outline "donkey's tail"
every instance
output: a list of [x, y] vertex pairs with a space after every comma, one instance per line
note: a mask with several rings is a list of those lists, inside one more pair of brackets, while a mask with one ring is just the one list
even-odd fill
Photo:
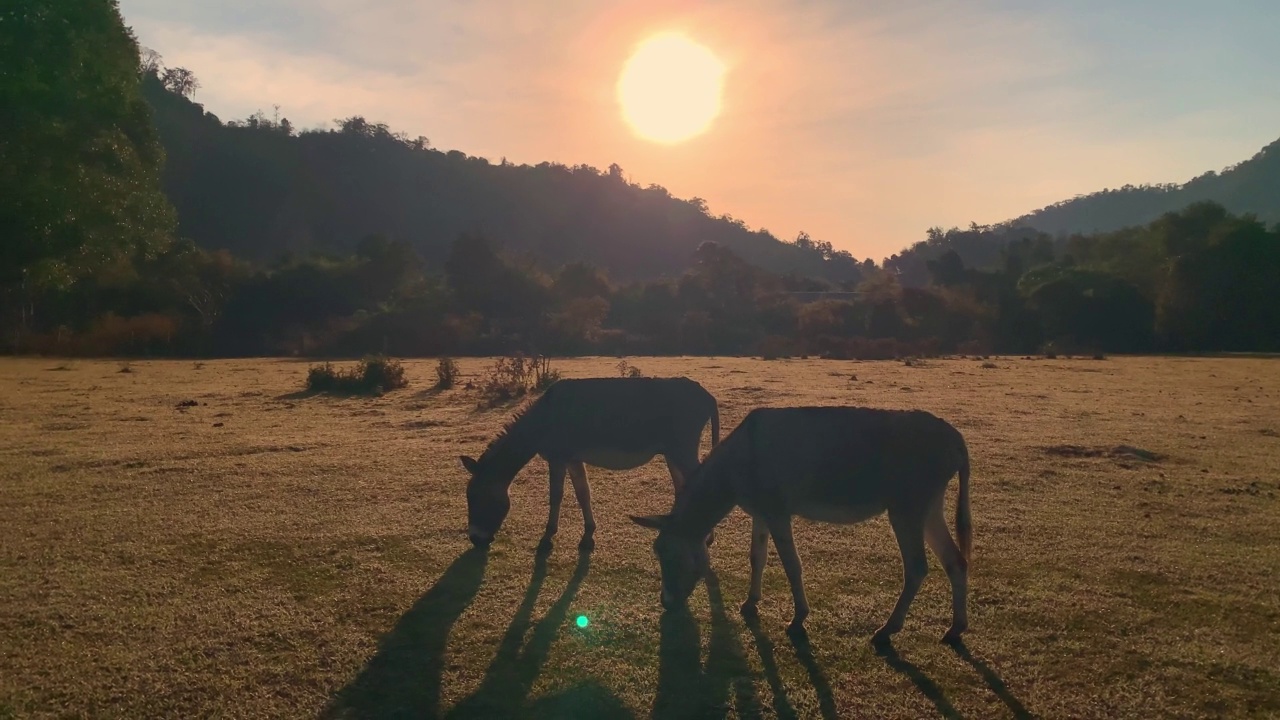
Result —
[[710, 419], [711, 427], [711, 445], [713, 449], [719, 444], [720, 438], [720, 418], [718, 408], [718, 404], [713, 397]]
[[970, 509], [970, 463], [967, 449], [962, 440], [961, 449], [962, 454], [959, 469], [959, 486], [955, 521], [957, 538], [962, 555], [968, 565], [972, 563], [972, 523]]

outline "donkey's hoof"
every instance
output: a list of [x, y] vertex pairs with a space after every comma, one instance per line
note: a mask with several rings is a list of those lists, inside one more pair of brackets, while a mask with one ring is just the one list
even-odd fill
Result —
[[950, 645], [957, 645], [961, 644], [962, 640], [961, 636], [966, 628], [952, 626], [944, 635], [941, 641], [942, 643]]
[[550, 553], [554, 547], [553, 540], [550, 536], [544, 536], [537, 545], [536, 552], [541, 555]]
[[591, 553], [595, 548], [595, 542], [593, 536], [584, 536], [580, 541], [578, 545], [578, 550], [583, 553]]
[[799, 637], [806, 637], [807, 633], [803, 623], [804, 623], [803, 619], [794, 619], [787, 627], [787, 633], [792, 636]]
[[887, 626], [881, 626], [873, 635], [870, 642], [879, 649], [891, 645], [892, 637], [898, 630], [892, 629]]
[[754, 619], [758, 618], [758, 612], [757, 603], [749, 600], [740, 605], [740, 614], [747, 619]]

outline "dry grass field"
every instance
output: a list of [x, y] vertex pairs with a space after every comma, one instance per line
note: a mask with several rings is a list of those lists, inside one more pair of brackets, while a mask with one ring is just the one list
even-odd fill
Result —
[[[975, 565], [971, 577], [971, 629], [961, 650], [938, 643], [949, 622], [949, 588], [937, 558], [893, 651], [878, 655], [867, 640], [892, 608], [902, 577], [896, 545], [885, 517], [852, 528], [795, 522], [810, 600], [809, 643], [793, 644], [784, 631], [792, 610], [787, 582], [771, 545], [759, 624], [746, 626], [736, 610], [746, 593], [749, 519], [738, 509], [720, 526], [711, 556], [716, 580], [695, 590], [688, 615], [661, 613], [653, 536], [625, 516], [668, 510], [672, 487], [661, 459], [630, 473], [589, 469], [598, 523], [596, 552], [583, 560], [576, 551], [582, 517], [567, 491], [556, 549], [544, 563], [534, 559], [547, 508], [546, 464], [535, 458], [513, 486], [513, 511], [487, 556], [468, 549], [462, 454], [477, 455], [515, 409], [478, 410], [474, 390], [433, 391], [434, 361], [406, 361], [411, 386], [374, 399], [300, 394], [308, 363], [289, 360], [132, 362], [35, 359], [0, 359], [0, 717], [340, 718], [929, 717], [1157, 718], [1280, 717], [1280, 362], [1262, 359], [991, 359], [941, 359], [922, 363], [712, 358], [629, 358], [647, 375], [686, 375], [703, 383], [720, 401], [723, 437], [755, 406], [849, 404], [933, 410], [967, 436], [974, 464]], [[566, 378], [617, 374], [614, 357], [557, 361]], [[492, 361], [460, 360], [464, 382], [481, 374]]]

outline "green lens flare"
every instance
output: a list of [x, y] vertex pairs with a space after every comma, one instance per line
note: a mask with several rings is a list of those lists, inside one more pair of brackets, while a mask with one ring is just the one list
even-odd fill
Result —
[[576, 619], [576, 623], [579, 628], [586, 628], [589, 624], [589, 619], [584, 615], [579, 615]]

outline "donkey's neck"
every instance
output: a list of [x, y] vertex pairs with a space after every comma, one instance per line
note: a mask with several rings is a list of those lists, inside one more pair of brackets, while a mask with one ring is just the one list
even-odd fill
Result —
[[483, 462], [490, 463], [495, 470], [495, 476], [501, 478], [502, 484], [509, 485], [513, 482], [516, 474], [537, 454], [543, 430], [539, 409], [536, 405], [512, 422], [488, 447], [482, 457]]
[[732, 484], [733, 477], [724, 463], [709, 459], [693, 477], [671, 513], [673, 528], [683, 535], [700, 539], [704, 537], [733, 510], [737, 503], [736, 493]]

